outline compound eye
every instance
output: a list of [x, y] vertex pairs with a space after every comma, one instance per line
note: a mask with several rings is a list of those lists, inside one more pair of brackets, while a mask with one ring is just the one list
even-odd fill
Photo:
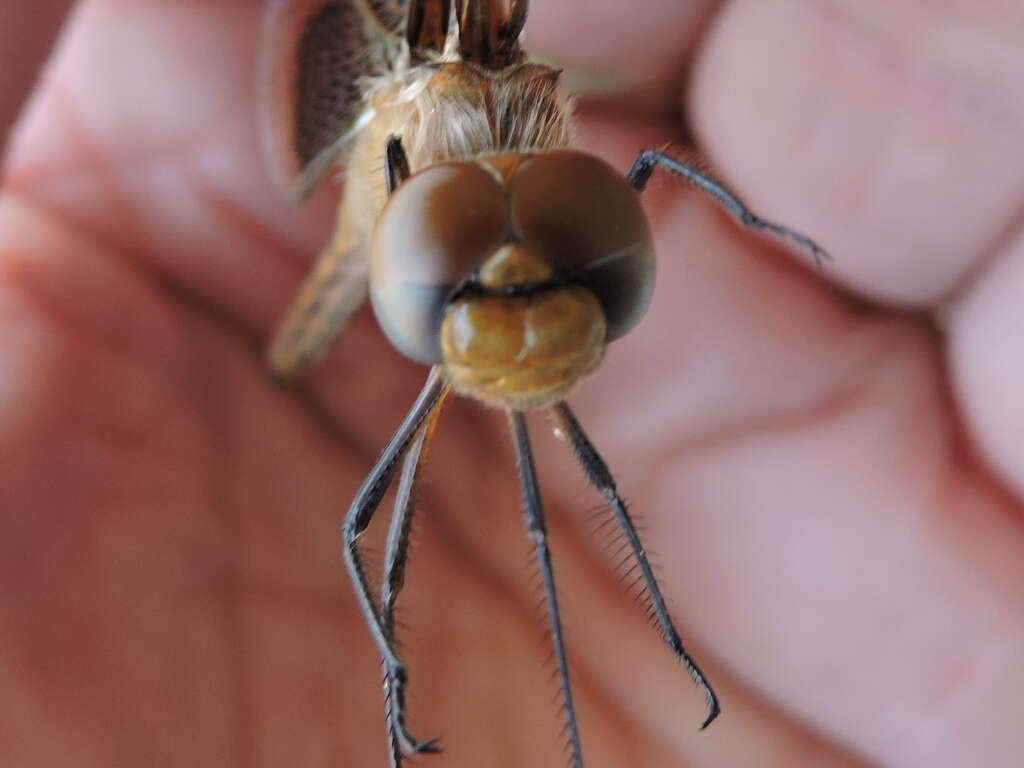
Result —
[[654, 284], [655, 264], [652, 235], [637, 192], [621, 174], [599, 159], [577, 151], [563, 150], [536, 155], [522, 164], [509, 183], [509, 195], [513, 224], [525, 241], [542, 252], [559, 271], [587, 287], [596, 295], [604, 310], [608, 327], [607, 340], [613, 340], [623, 335], [639, 322], [649, 306]]
[[379, 323], [393, 345], [406, 356], [423, 363], [434, 364], [441, 360], [439, 332], [447, 300], [455, 287], [508, 238], [509, 229], [508, 208], [503, 189], [493, 175], [474, 163], [451, 163], [429, 167], [405, 181], [392, 195], [379, 217], [372, 240], [370, 260], [370, 295]]

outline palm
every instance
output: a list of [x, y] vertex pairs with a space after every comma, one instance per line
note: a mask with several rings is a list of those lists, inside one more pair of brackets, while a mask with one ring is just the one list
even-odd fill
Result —
[[[5, 270], [0, 299], [3, 408], [0, 474], [7, 590], [2, 600], [3, 742], [15, 765], [384, 765], [377, 658], [339, 567], [339, 515], [420, 385], [423, 372], [391, 352], [364, 311], [319, 371], [297, 393], [274, 390], [258, 351], [329, 225], [328, 195], [300, 214], [280, 207], [262, 172], [252, 114], [257, 9], [232, 3], [178, 6], [93, 0], [83, 14], [18, 143], [0, 216]], [[608, 571], [599, 538], [582, 531], [594, 502], [562, 446], [538, 439], [589, 765], [987, 765], [1002, 765], [1019, 748], [1020, 666], [1011, 662], [1022, 638], [1019, 513], [1024, 467], [1013, 457], [1011, 400], [979, 333], [997, 318], [1020, 329], [1021, 317], [1006, 290], [1014, 242], [998, 212], [1013, 205], [1006, 125], [960, 115], [957, 138], [986, 152], [956, 188], [936, 183], [898, 212], [914, 179], [893, 178], [892, 208], [833, 186], [873, 147], [830, 148], [827, 134], [789, 143], [801, 103], [775, 99], [757, 119], [781, 130], [759, 142], [734, 90], [747, 66], [726, 56], [748, 23], [738, 2], [714, 30], [697, 68], [693, 97], [698, 133], [756, 208], [819, 237], [837, 257], [828, 272], [872, 296], [924, 305], [947, 295], [992, 241], [1006, 253], [968, 287], [950, 317], [959, 334], [949, 357], [927, 316], [899, 315], [852, 301], [673, 184], [653, 184], [650, 206], [659, 230], [660, 282], [652, 313], [572, 401], [636, 510], [644, 517], [678, 621], [720, 690], [726, 714], [699, 736], [702, 703]], [[448, 752], [436, 765], [558, 765], [557, 717], [536, 610], [503, 419], [472, 404], [456, 401], [442, 420], [421, 500], [422, 521], [402, 610], [412, 672], [412, 725], [422, 738], [443, 733]], [[585, 110], [582, 142], [625, 168], [636, 148], [673, 137], [673, 125]], [[944, 219], [969, 194], [1001, 194], [943, 241]], [[914, 237], [945, 255], [917, 278], [912, 264]], [[824, 35], [844, 21], [812, 15]], [[547, 43], [537, 8], [535, 40]], [[728, 109], [712, 85], [734, 94]], [[926, 99], [920, 109], [957, 110]]]

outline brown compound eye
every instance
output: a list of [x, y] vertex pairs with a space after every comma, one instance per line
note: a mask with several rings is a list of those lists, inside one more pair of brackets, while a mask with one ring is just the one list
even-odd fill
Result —
[[393, 345], [406, 356], [423, 363], [433, 364], [441, 361], [439, 332], [447, 300], [453, 289], [506, 240], [510, 229], [507, 202], [501, 184], [487, 171], [474, 163], [450, 163], [430, 167], [411, 177], [395, 191], [379, 217], [372, 241], [370, 261], [370, 295], [378, 321]]
[[646, 312], [653, 292], [655, 269], [654, 249], [650, 229], [637, 192], [622, 175], [599, 159], [577, 151], [562, 150], [537, 155], [522, 164], [508, 184], [513, 225], [527, 243], [541, 252], [563, 274], [589, 288], [599, 300], [605, 313], [608, 327], [607, 340], [619, 338], [635, 326]]

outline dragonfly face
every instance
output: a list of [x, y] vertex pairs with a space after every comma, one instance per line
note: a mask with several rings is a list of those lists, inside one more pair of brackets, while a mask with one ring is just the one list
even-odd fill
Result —
[[539, 154], [512, 153], [488, 156], [477, 161], [434, 165], [409, 178], [392, 196], [382, 212], [371, 241], [370, 294], [380, 324], [395, 346], [410, 358], [429, 364], [441, 364], [454, 389], [494, 405], [521, 409], [547, 405], [564, 398], [572, 387], [600, 363], [606, 341], [620, 337], [636, 324], [647, 309], [653, 288], [654, 256], [651, 234], [636, 191], [623, 177], [597, 158], [570, 149]]
[[[554, 69], [528, 62], [517, 40], [526, 18], [527, 0], [272, 0], [268, 16], [264, 90], [267, 139], [278, 175], [292, 185], [293, 196], [301, 199], [336, 161], [346, 159], [346, 182], [337, 228], [275, 336], [267, 358], [277, 379], [292, 378], [318, 358], [369, 294], [381, 327], [397, 350], [432, 368], [422, 392], [358, 492], [345, 519], [343, 553], [362, 610], [384, 662], [387, 729], [392, 767], [401, 766], [404, 755], [436, 750], [435, 740], [418, 741], [407, 728], [405, 702], [408, 672], [396, 649], [394, 610], [403, 584], [416, 485], [445, 398], [452, 389], [505, 410], [514, 440], [526, 522], [543, 580], [573, 767], [584, 765], [543, 509], [524, 410], [546, 407], [620, 529], [662, 637], [708, 700], [707, 726], [719, 713], [718, 698], [683, 645], [639, 537], [608, 468], [563, 398], [600, 364], [606, 344], [626, 334], [644, 315], [652, 295], [655, 267], [651, 233], [638, 198], [656, 167], [674, 173], [715, 199], [746, 227], [789, 239], [820, 260], [826, 255], [810, 238], [750, 212], [727, 188], [698, 168], [655, 151], [642, 150], [624, 177], [596, 157], [568, 149], [571, 113]], [[379, 593], [374, 595], [359, 540], [402, 467]]]

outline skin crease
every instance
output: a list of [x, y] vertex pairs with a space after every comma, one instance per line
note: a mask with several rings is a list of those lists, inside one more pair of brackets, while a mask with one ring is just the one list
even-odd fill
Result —
[[[1024, 534], [1022, 527], [1024, 405], [1024, 238], [1021, 233], [1024, 22], [1018, 3], [749, 0], [720, 3], [536, 1], [527, 31], [531, 47], [574, 68], [654, 73], [685, 84], [655, 112], [631, 113], [606, 102], [581, 108], [579, 144], [625, 171], [639, 146], [681, 145], [680, 109], [714, 165], [758, 212], [809, 233], [834, 255], [822, 275], [767, 240], [745, 233], [696, 194], [657, 176], [645, 198], [657, 230], [660, 276], [651, 312], [570, 400], [644, 525], [682, 633], [722, 696], [722, 718], [698, 735], [703, 702], [618, 584], [587, 515], [598, 503], [542, 416], [533, 417], [588, 766], [1013, 766], [1024, 749]], [[259, 3], [92, 0], [81, 4], [9, 150], [0, 207], [0, 748], [11, 766], [386, 766], [378, 660], [339, 562], [338, 523], [357, 486], [417, 392], [425, 373], [390, 350], [365, 309], [318, 370], [290, 392], [273, 388], [259, 352], [329, 228], [333, 191], [325, 187], [299, 212], [282, 205], [262, 166], [254, 110]], [[421, 519], [403, 606], [414, 734], [444, 737], [445, 755], [420, 760], [438, 766], [562, 766], [558, 712], [503, 417], [456, 398], [442, 417], [421, 494]], [[3, 49], [4, 64], [39, 60], [43, 27]]]

